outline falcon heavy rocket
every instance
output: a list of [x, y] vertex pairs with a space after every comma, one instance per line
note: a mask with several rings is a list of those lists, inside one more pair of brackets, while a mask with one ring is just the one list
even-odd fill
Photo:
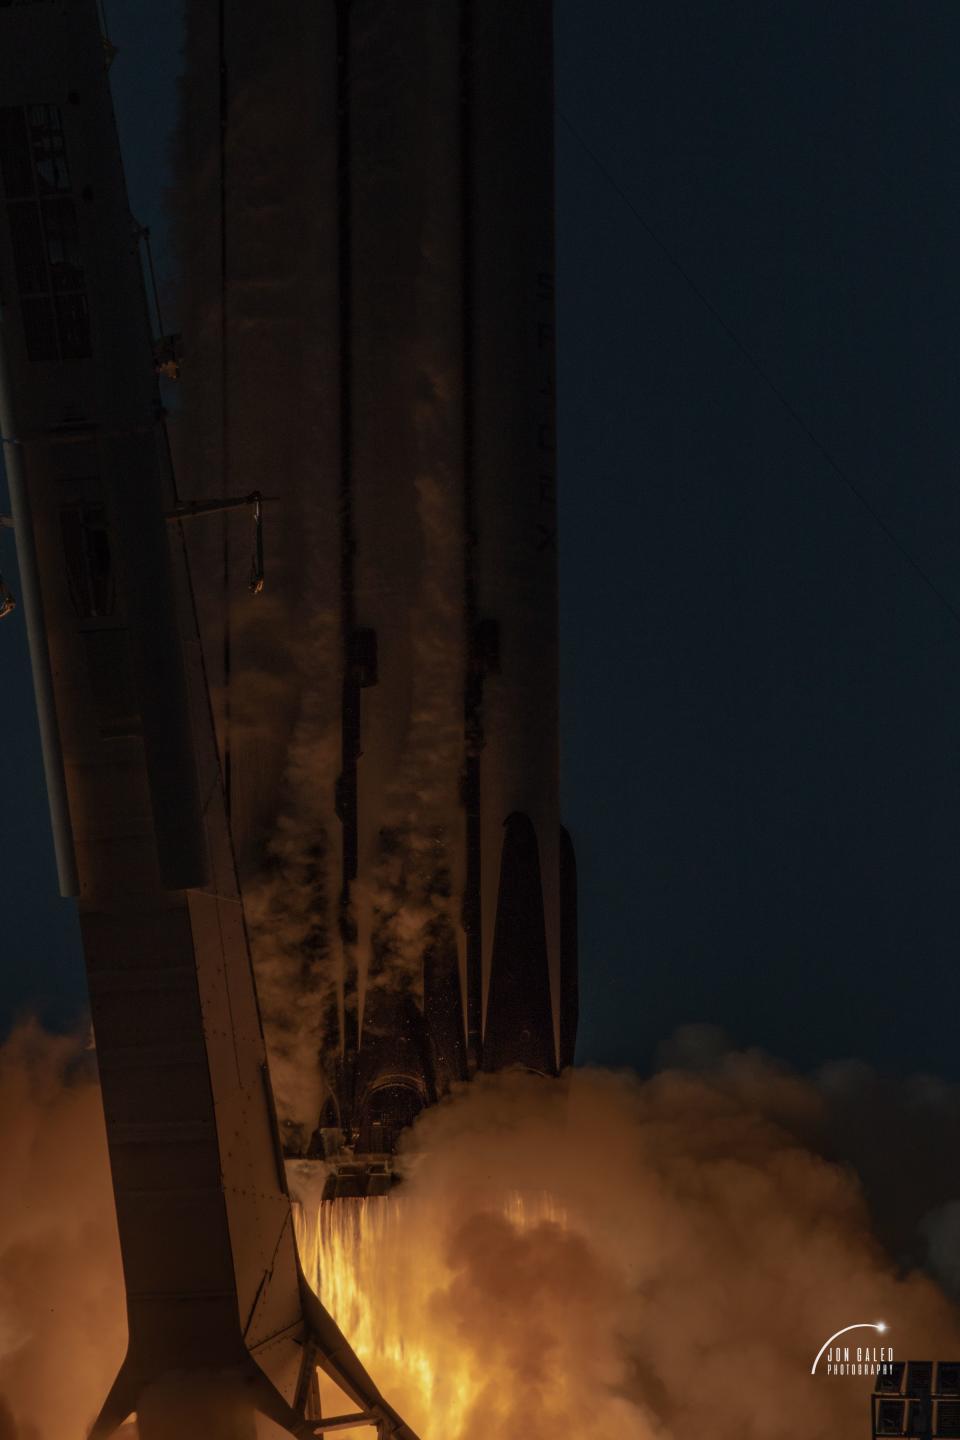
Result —
[[423, 1108], [479, 1071], [518, 1065], [549, 1076], [572, 1061], [577, 1011], [575, 870], [558, 809], [556, 474], [554, 332], [552, 21], [551, 0], [291, 0], [268, 17], [250, 0], [188, 4], [188, 68], [179, 173], [184, 382], [173, 429], [176, 477], [156, 378], [179, 370], [180, 337], [151, 338], [136, 229], [129, 215], [96, 0], [8, 0], [0, 5], [0, 423], [19, 565], [19, 606], [0, 588], [3, 611], [27, 628], [61, 890], [78, 898], [127, 1292], [130, 1351], [92, 1435], [104, 1440], [135, 1410], [143, 1389], [179, 1372], [233, 1375], [252, 1406], [298, 1437], [345, 1422], [319, 1416], [318, 1366], [383, 1436], [411, 1437], [302, 1278], [294, 1241], [284, 1159], [323, 1163], [328, 1199], [387, 1190], [398, 1136]]
[[[247, 565], [247, 534], [235, 525], [224, 548], [192, 527], [191, 553], [204, 559], [197, 585], [234, 835], [251, 928], [286, 1153], [326, 1164], [328, 1197], [373, 1194], [390, 1185], [390, 1156], [400, 1130], [458, 1080], [514, 1064], [550, 1075], [572, 1061], [578, 1010], [574, 852], [559, 818], [553, 167], [552, 14], [551, 0], [292, 1], [266, 32], [240, 0], [194, 9], [192, 39], [199, 57], [180, 168], [187, 346], [182, 464], [193, 494], [267, 492], [265, 605], [228, 582]], [[219, 55], [219, 106], [203, 84]]]

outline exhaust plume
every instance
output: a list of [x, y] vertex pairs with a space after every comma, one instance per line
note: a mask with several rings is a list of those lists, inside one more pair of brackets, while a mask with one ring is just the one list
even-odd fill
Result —
[[871, 1379], [809, 1376], [811, 1360], [827, 1335], [856, 1317], [883, 1317], [898, 1356], [938, 1357], [960, 1352], [958, 1313], [927, 1275], [899, 1272], [872, 1234], [869, 1207], [852, 1170], [808, 1148], [818, 1138], [827, 1146], [829, 1109], [817, 1085], [786, 1073], [759, 1055], [743, 1055], [696, 1075], [671, 1069], [648, 1081], [598, 1070], [567, 1072], [558, 1083], [514, 1072], [482, 1079], [420, 1118], [405, 1147], [406, 1184], [393, 1199], [317, 1206], [314, 1195], [302, 1194], [301, 1242], [307, 1271], [359, 1350], [421, 1433], [459, 1440], [503, 1440], [518, 1433], [539, 1440], [572, 1430], [590, 1440], [679, 1440], [689, 1434], [786, 1440], [833, 1435], [864, 1423]]
[[[879, 1177], [879, 1144], [853, 1121], [876, 1086], [920, 1116], [918, 1095], [926, 1095], [928, 1129], [957, 1102], [954, 1087], [910, 1081], [898, 1089], [862, 1071], [845, 1092], [826, 1078], [802, 1079], [755, 1053], [697, 1052], [689, 1032], [672, 1048], [673, 1066], [649, 1080], [597, 1070], [570, 1070], [557, 1082], [515, 1072], [481, 1078], [420, 1118], [403, 1147], [404, 1184], [389, 1199], [319, 1205], [299, 1165], [289, 1167], [300, 1199], [299, 1229], [305, 1267], [375, 1377], [426, 1440], [543, 1440], [573, 1429], [590, 1440], [679, 1440], [699, 1432], [725, 1440], [824, 1440], [864, 1424], [870, 1379], [808, 1374], [813, 1356], [828, 1334], [858, 1319], [883, 1319], [898, 1358], [951, 1358], [960, 1354], [959, 1313], [930, 1276], [896, 1264], [875, 1236], [886, 1222], [880, 1183], [863, 1188], [836, 1136], [853, 1131]], [[92, 1054], [75, 1038], [51, 1037], [32, 1025], [21, 1028], [0, 1051], [0, 1146], [13, 1184], [0, 1189], [0, 1437], [4, 1440], [81, 1440], [114, 1375], [125, 1345], [123, 1295], [101, 1111]], [[956, 1192], [919, 1216], [904, 1251], [953, 1253], [949, 1241], [957, 1209]], [[185, 1385], [176, 1392], [176, 1434], [206, 1434], [204, 1418]], [[919, 1195], [940, 1193], [922, 1167], [923, 1149], [908, 1158]]]
[[4, 1180], [0, 1187], [0, 1435], [5, 1440], [80, 1440], [93, 1420], [123, 1358], [126, 1340], [122, 1277], [103, 1119], [93, 1053], [74, 1037], [52, 1036], [31, 1023], [20, 1028], [0, 1050], [0, 1141]]

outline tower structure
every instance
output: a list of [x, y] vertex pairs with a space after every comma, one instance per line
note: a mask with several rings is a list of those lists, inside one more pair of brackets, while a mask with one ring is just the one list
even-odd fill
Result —
[[327, 1373], [354, 1407], [350, 1421], [413, 1440], [307, 1285], [300, 1268], [225, 803], [225, 793], [181, 529], [183, 513], [169, 466], [134, 225], [128, 207], [95, 0], [0, 6], [0, 424], [62, 892], [77, 897], [127, 1297], [128, 1353], [90, 1436], [106, 1440], [136, 1411], [140, 1440], [170, 1433], [163, 1396], [184, 1376], [223, 1388], [235, 1413], [222, 1433], [249, 1440], [257, 1411], [300, 1439], [347, 1422], [319, 1415], [318, 1369]]

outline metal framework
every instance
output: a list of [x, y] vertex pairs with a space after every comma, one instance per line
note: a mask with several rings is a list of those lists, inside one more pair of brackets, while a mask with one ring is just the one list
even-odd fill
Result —
[[871, 1397], [871, 1440], [881, 1440], [885, 1437], [901, 1437], [905, 1440], [937, 1440], [941, 1437], [960, 1437], [960, 1360], [892, 1362], [889, 1375], [877, 1375], [875, 1390]]
[[[62, 894], [77, 897], [127, 1299], [128, 1352], [88, 1439], [108, 1440], [137, 1412], [140, 1440], [167, 1432], [140, 1402], [148, 1388], [176, 1385], [184, 1374], [240, 1387], [247, 1407], [300, 1439], [358, 1424], [374, 1426], [381, 1440], [415, 1440], [309, 1286], [299, 1265], [206, 671], [181, 521], [211, 509], [248, 506], [255, 522], [251, 589], [263, 586], [262, 498], [258, 491], [194, 504], [181, 502], [170, 467], [139, 254], [131, 244], [130, 219], [95, 0], [62, 0], [56, 5], [0, 5], [0, 425]], [[321, 1417], [318, 1367], [338, 1386], [351, 1413]], [[246, 1415], [231, 1430], [235, 1440], [250, 1440]]]

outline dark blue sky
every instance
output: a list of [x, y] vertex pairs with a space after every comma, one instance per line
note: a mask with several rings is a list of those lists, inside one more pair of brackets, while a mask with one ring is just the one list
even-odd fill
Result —
[[[800, 1064], [855, 1054], [888, 1068], [960, 1073], [955, 1036], [960, 899], [960, 626], [787, 414], [575, 141], [559, 130], [566, 808], [579, 841], [584, 912], [583, 1055], [643, 1063], [662, 1034], [685, 1020], [711, 1020]], [[560, 2], [559, 104], [644, 218], [940, 590], [960, 612], [957, 386], [960, 345], [957, 304], [960, 11], [947, 0], [916, 5], [872, 0], [577, 5]]]
[[[649, 1064], [661, 1039], [683, 1021], [711, 1021], [804, 1067], [829, 1057], [858, 1056], [894, 1072], [922, 1069], [960, 1078], [955, 1038], [960, 911], [960, 542], [957, 295], [960, 14], [953, 0], [735, 0], [729, 3], [558, 0], [558, 105], [574, 130], [558, 123], [564, 802], [581, 861], [582, 1059]], [[82, 970], [71, 906], [51, 899], [55, 886], [20, 622], [0, 625], [5, 725], [2, 751], [4, 1012], [29, 1003], [63, 1019], [82, 999]], [[173, 8], [113, 0], [109, 15], [121, 50], [113, 74], [134, 210], [156, 229], [178, 58]], [[731, 340], [711, 305], [897, 539], [893, 542]], [[649, 229], [710, 302], [698, 297], [650, 237]]]

